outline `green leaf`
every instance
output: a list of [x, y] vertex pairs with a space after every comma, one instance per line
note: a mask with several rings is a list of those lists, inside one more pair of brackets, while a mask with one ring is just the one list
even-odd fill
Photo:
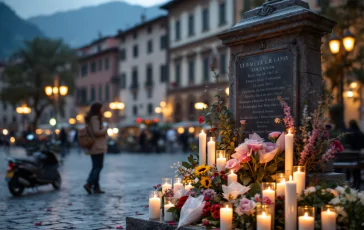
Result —
[[182, 162], [182, 166], [186, 168], [192, 168], [192, 166], [186, 162]]

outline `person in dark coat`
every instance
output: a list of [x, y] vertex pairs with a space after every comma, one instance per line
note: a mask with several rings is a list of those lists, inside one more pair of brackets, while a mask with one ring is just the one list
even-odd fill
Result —
[[68, 136], [66, 131], [65, 128], [61, 128], [59, 135], [59, 137], [61, 148], [61, 152], [62, 156], [65, 156], [67, 151], [68, 141]]

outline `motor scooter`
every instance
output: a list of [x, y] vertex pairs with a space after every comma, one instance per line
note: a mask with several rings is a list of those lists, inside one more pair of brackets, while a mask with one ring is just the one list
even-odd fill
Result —
[[40, 152], [35, 152], [30, 156], [23, 158], [8, 158], [8, 169], [5, 178], [7, 182], [10, 193], [15, 196], [21, 196], [25, 188], [32, 188], [43, 185], [52, 184], [53, 188], [57, 190], [60, 189], [62, 180], [61, 181], [61, 176], [58, 170], [59, 166], [59, 161], [55, 153], [50, 149], [51, 143], [47, 141], [41, 148]]

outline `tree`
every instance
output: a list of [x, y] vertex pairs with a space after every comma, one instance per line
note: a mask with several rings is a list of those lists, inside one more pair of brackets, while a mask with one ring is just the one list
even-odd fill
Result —
[[30, 41], [26, 41], [23, 48], [18, 51], [11, 57], [9, 65], [5, 69], [3, 76], [4, 87], [1, 92], [2, 99], [14, 105], [20, 103], [27, 103], [34, 115], [34, 119], [32, 122], [34, 128], [36, 128], [40, 117], [45, 109], [49, 106], [53, 104], [52, 100], [45, 94], [44, 87], [48, 85], [53, 85], [53, 80], [56, 75], [59, 76], [60, 82], [66, 84], [69, 88], [69, 92], [72, 93], [74, 86], [74, 78], [77, 72], [77, 56], [74, 50], [65, 44], [60, 40], [56, 40], [38, 37]]

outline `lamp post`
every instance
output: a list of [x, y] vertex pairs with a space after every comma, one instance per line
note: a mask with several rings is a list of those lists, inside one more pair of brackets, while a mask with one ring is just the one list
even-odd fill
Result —
[[68, 94], [68, 87], [64, 85], [61, 85], [59, 81], [59, 77], [57, 75], [54, 79], [53, 85], [51, 86], [46, 86], [45, 88], [45, 92], [47, 96], [53, 100], [54, 100], [55, 112], [55, 117], [56, 121], [57, 121], [55, 125], [57, 125], [57, 123], [59, 123], [58, 115], [58, 111], [60, 106], [60, 97], [65, 96]]
[[[354, 48], [355, 42], [355, 38], [348, 28], [343, 35], [342, 39], [334, 32], [329, 39], [329, 46], [331, 53], [335, 55], [338, 63], [342, 64], [342, 68], [338, 68], [340, 69], [339, 76], [339, 92], [338, 103], [341, 104], [340, 119], [341, 125], [344, 125], [344, 110], [345, 112], [344, 105], [344, 78], [346, 62], [346, 59], [350, 51], [351, 52]], [[341, 49], [342, 45], [344, 49]]]
[[31, 113], [31, 108], [26, 105], [27, 104], [22, 104], [22, 105], [16, 108], [16, 112], [21, 115], [24, 115], [23, 119], [24, 121], [23, 128], [25, 131], [26, 127], [27, 117], [26, 115]]

